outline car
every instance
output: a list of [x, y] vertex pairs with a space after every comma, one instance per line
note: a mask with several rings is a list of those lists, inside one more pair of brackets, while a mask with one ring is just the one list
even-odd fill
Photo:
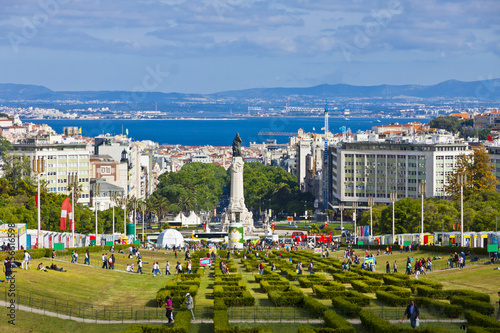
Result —
[[288, 227], [294, 228], [298, 228], [299, 227], [295, 224], [290, 224]]
[[346, 230], [347, 229], [339, 226], [338, 226], [333, 229], [338, 231], [342, 230]]

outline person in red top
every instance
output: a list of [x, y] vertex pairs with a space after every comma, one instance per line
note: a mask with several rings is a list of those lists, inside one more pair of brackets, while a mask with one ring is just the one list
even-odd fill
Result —
[[173, 317], [173, 313], [172, 315], [173, 309], [173, 304], [171, 299], [170, 296], [167, 296], [165, 302], [166, 314], [167, 320], [168, 318], [168, 323], [172, 323], [174, 322]]

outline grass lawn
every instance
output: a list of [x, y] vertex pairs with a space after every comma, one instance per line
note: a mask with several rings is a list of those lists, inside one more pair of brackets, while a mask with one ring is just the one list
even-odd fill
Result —
[[16, 311], [16, 318], [15, 325], [8, 324], [6, 317], [3, 313], [7, 310], [4, 308], [0, 311], [2, 318], [0, 321], [0, 332], [23, 333], [31, 332], [42, 333], [65, 332], [77, 333], [81, 332], [106, 333], [124, 332], [131, 324], [96, 324], [82, 323], [70, 320], [55, 318], [23, 311]]
[[[117, 305], [130, 307], [131, 305], [140, 307], [147, 306], [156, 306], [155, 297], [158, 290], [163, 287], [172, 277], [163, 275], [158, 277], [147, 275], [140, 276], [137, 274], [114, 271], [74, 264], [55, 261], [57, 265], [64, 268], [68, 272], [59, 272], [50, 270], [46, 272], [36, 271], [33, 266], [29, 271], [18, 269], [16, 275], [16, 288], [24, 297], [29, 293], [63, 299], [75, 303], [90, 303], [94, 305], [106, 306]], [[44, 263], [48, 264], [49, 260], [45, 259]]]

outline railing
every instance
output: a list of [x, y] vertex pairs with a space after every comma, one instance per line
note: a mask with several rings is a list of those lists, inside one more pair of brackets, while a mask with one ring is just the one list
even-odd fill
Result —
[[[53, 297], [40, 295], [33, 293], [16, 290], [14, 299], [17, 304], [41, 310], [45, 312], [51, 312], [60, 315], [65, 315], [71, 318], [77, 318], [88, 319], [94, 321], [115, 321], [119, 322], [130, 321], [148, 321], [155, 320], [166, 321], [166, 313], [165, 309], [160, 307], [136, 306], [122, 306], [118, 305], [104, 306], [99, 306], [87, 303], [74, 302]], [[194, 312], [196, 319], [204, 319], [213, 318], [213, 307], [195, 307]], [[4, 287], [2, 299], [6, 302], [10, 302], [12, 298], [9, 294], [8, 289]], [[176, 311], [174, 309], [174, 316]]]

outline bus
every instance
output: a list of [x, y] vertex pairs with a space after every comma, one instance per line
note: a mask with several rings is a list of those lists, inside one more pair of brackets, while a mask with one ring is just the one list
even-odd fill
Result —
[[182, 221], [167, 221], [163, 223], [167, 223], [170, 227], [171, 228], [182, 228], [183, 226], [183, 225]]
[[227, 242], [228, 233], [226, 232], [213, 232], [193, 231], [192, 236], [193, 239], [198, 240], [202, 240], [208, 242]]

